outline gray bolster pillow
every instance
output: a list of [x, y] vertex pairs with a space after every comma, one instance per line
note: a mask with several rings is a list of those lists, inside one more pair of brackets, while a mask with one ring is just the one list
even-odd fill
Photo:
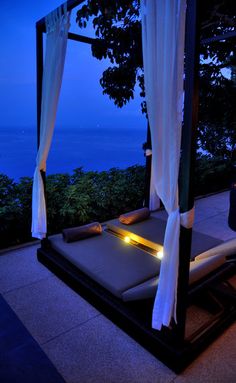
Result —
[[62, 234], [64, 241], [68, 243], [80, 240], [86, 238], [96, 235], [98, 235], [102, 233], [102, 227], [99, 222], [94, 222], [89, 224], [81, 226], [70, 228], [69, 228], [62, 230]]
[[150, 211], [147, 207], [132, 211], [128, 213], [120, 215], [119, 220], [122, 223], [126, 225], [130, 225], [144, 220], [150, 217]]

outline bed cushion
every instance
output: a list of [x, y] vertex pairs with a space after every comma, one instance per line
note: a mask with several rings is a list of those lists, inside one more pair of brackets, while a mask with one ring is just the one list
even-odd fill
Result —
[[62, 236], [64, 241], [68, 243], [70, 242], [74, 242], [80, 240], [96, 235], [100, 235], [102, 232], [102, 227], [100, 223], [98, 222], [94, 222], [92, 223], [80, 226], [69, 228], [62, 230]]
[[121, 298], [123, 292], [159, 274], [160, 266], [160, 261], [153, 256], [133, 246], [127, 244], [120, 239], [110, 234], [103, 232], [100, 236], [92, 237], [83, 241], [68, 243], [64, 242], [61, 235], [56, 235], [49, 238], [52, 248], [76, 266], [94, 280], [100, 284], [116, 296]]
[[[225, 261], [225, 255], [220, 254], [214, 255], [208, 258], [201, 259], [190, 262], [190, 268], [189, 283], [190, 285], [198, 281], [206, 276], [213, 271], [220, 267]], [[155, 297], [159, 278], [155, 277], [147, 281], [126, 291], [122, 295], [122, 299], [125, 301], [131, 301], [151, 298]]]
[[135, 210], [128, 213], [123, 214], [119, 216], [119, 222], [123, 223], [121, 224], [130, 225], [145, 220], [150, 217], [150, 210], [147, 208], [140, 208], [142, 209]]
[[[166, 221], [161, 219], [156, 218], [151, 216], [150, 218], [142, 222], [133, 224], [128, 226], [123, 224], [117, 219], [112, 220], [107, 223], [107, 227], [113, 231], [123, 236], [130, 236], [131, 239], [140, 243], [157, 251], [161, 250], [161, 246], [163, 245], [165, 231], [166, 225]], [[218, 239], [198, 232], [193, 230], [192, 240], [191, 259], [193, 260], [197, 255], [202, 253], [222, 243], [223, 241]]]

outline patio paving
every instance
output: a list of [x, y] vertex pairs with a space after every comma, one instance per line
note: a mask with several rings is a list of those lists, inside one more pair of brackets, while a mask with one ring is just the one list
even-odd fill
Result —
[[[0, 254], [0, 292], [33, 337], [37, 342], [67, 383], [116, 383], [120, 382], [129, 383], [141, 382], [145, 383], [174, 382], [232, 383], [236, 382], [236, 323], [231, 326], [180, 375], [174, 373], [144, 349], [57, 278], [37, 261], [36, 254], [37, 244], [29, 247], [24, 247]], [[195, 230], [225, 240], [235, 237], [235, 233], [227, 227], [227, 220], [229, 197], [229, 192], [224, 192], [196, 201], [196, 211]], [[166, 213], [162, 212], [158, 216], [162, 216]]]

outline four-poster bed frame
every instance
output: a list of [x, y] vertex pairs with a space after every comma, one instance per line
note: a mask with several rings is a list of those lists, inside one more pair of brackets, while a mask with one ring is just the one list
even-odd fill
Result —
[[[109, 317], [160, 359], [176, 371], [179, 371], [189, 362], [229, 323], [236, 317], [236, 309], [233, 297], [225, 296], [227, 302], [224, 315], [213, 325], [204, 329], [203, 334], [199, 334], [194, 341], [186, 341], [185, 336], [186, 314], [189, 298], [189, 268], [191, 245], [192, 229], [187, 229], [181, 226], [180, 235], [179, 270], [177, 298], [177, 324], [173, 324], [172, 330], [165, 328], [161, 331], [152, 330], [148, 319], [135, 314], [140, 311], [140, 304], [142, 312], [150, 311], [150, 301], [126, 305], [80, 271], [66, 261], [58, 258], [56, 253], [49, 247], [47, 239], [42, 240], [42, 245], [38, 252], [38, 258], [42, 262]], [[199, 51], [199, 18], [197, 6], [198, 0], [187, 0], [185, 55], [185, 88], [184, 119], [181, 146], [182, 150], [179, 181], [180, 197], [180, 212], [184, 213], [192, 209], [194, 205], [194, 194], [193, 190], [194, 178], [195, 146], [195, 140], [198, 109], [198, 73]], [[46, 30], [44, 17], [36, 23], [37, 55], [37, 124], [38, 146], [40, 139], [40, 124], [42, 93], [43, 63], [43, 35]], [[72, 33], [68, 33], [68, 39], [80, 42], [92, 44], [96, 39], [90, 38]], [[191, 291], [191, 297], [196, 296], [204, 287], [211, 288], [212, 279], [208, 279], [200, 286], [195, 286]], [[67, 5], [68, 12], [79, 5], [85, 0], [68, 0]], [[151, 165], [148, 158], [147, 163], [147, 190], [149, 190]], [[147, 134], [148, 148], [152, 144], [149, 130]], [[222, 36], [213, 37], [213, 41], [222, 39]], [[146, 206], [148, 206], [148, 193], [146, 193]], [[227, 37], [232, 37], [236, 34], [229, 33]], [[222, 278], [222, 270], [217, 277]], [[233, 271], [231, 266], [229, 272]], [[45, 181], [45, 174], [42, 175]], [[209, 38], [206, 42], [211, 42]], [[219, 296], [223, 295], [222, 291]]]

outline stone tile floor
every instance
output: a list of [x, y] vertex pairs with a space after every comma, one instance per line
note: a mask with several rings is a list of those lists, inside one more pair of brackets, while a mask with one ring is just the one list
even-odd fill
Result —
[[[36, 252], [38, 244], [0, 253], [0, 292], [67, 382], [72, 383], [121, 383], [152, 383], [167, 382], [236, 383], [236, 323], [231, 326], [180, 375], [174, 373], [140, 346], [133, 340], [47, 270], [37, 261]], [[196, 210], [195, 229], [203, 233], [225, 240], [235, 237], [235, 233], [228, 228], [227, 220], [229, 193], [224, 192], [196, 201]], [[160, 212], [161, 217], [166, 213]]]

